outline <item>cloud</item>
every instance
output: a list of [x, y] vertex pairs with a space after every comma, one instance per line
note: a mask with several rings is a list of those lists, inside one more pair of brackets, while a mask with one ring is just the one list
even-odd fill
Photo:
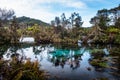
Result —
[[86, 8], [87, 7], [86, 4], [80, 1], [71, 1], [64, 3], [67, 5], [65, 6], [72, 7], [78, 9]]
[[40, 19], [47, 22], [51, 20], [48, 20], [54, 16], [54, 14], [48, 12], [46, 8], [44, 7], [40, 7], [37, 9], [36, 10], [36, 5], [39, 3], [43, 3], [41, 1], [43, 0], [34, 0], [36, 1], [31, 0], [27, 1], [29, 0], [0, 0], [0, 8], [13, 9], [15, 12], [17, 16], [28, 16], [34, 18]]
[[[54, 19], [55, 16], [59, 16], [63, 13], [65, 13], [68, 18], [71, 14], [71, 13], [76, 12], [77, 12], [82, 9], [82, 11], [79, 13], [83, 14], [81, 13], [85, 11], [83, 9], [87, 9], [87, 5], [81, 1], [79, 0], [67, 0], [69, 1], [65, 0], [33, 0], [35, 1], [31, 0], [0, 0], [0, 8], [13, 9], [18, 17], [21, 16], [25, 16], [33, 18], [39, 19], [48, 23], [50, 23], [50, 21]], [[89, 24], [85, 21], [87, 19], [83, 18], [84, 19], [84, 23], [85, 25]], [[58, 5], [54, 6], [53, 4], [59, 4], [59, 7]], [[55, 11], [55, 8], [59, 8], [58, 10], [56, 9]], [[66, 7], [66, 11], [65, 9]], [[59, 10], [60, 9], [62, 10]]]
[[[85, 8], [86, 6], [86, 4], [79, 0], [67, 0], [69, 1], [65, 0], [33, 0], [35, 1], [31, 0], [0, 0], [0, 7], [3, 7], [12, 8], [10, 7], [15, 8], [19, 8], [19, 9], [23, 8], [21, 9], [33, 7], [40, 5], [47, 4], [51, 4], [52, 6], [53, 2], [55, 4], [59, 4], [64, 5], [61, 7], [66, 7], [79, 8], [77, 9], [81, 8]], [[54, 7], [56, 7], [55, 5]], [[47, 5], [46, 6], [47, 8]]]
[[84, 7], [85, 9], [86, 5], [86, 4], [79, 0], [54, 0], [57, 2], [55, 3], [60, 3], [61, 4], [65, 7], [69, 7], [79, 9]]
[[93, 25], [89, 23], [89, 22], [93, 15], [87, 15], [82, 17], [83, 23], [84, 28], [85, 27], [89, 27]]
[[[45, 3], [49, 4], [56, 3], [63, 5], [63, 7], [68, 7], [77, 8], [81, 8], [86, 7], [86, 4], [79, 0], [37, 0], [34, 2], [41, 4], [47, 4]], [[55, 6], [54, 5], [54, 7], [55, 7]]]

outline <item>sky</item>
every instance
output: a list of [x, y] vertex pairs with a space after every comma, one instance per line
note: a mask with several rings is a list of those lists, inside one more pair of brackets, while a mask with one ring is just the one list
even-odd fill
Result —
[[14, 10], [17, 17], [25, 16], [41, 20], [45, 22], [50, 23], [57, 15], [59, 18], [62, 13], [66, 13], [65, 14], [67, 18], [70, 17], [71, 13], [75, 12], [79, 13], [79, 14], [82, 18], [83, 23], [83, 27], [89, 27], [92, 25], [89, 22], [91, 18], [95, 16], [98, 10], [103, 9], [108, 9], [116, 7], [120, 4], [120, 0], [0, 0], [0, 8], [8, 9], [12, 9]]

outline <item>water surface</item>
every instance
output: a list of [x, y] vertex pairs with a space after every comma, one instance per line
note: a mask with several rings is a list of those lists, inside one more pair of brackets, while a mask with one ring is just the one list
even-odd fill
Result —
[[9, 46], [5, 46], [5, 45], [0, 47], [1, 57], [2, 55], [4, 59], [9, 60], [13, 54], [17, 54], [24, 59], [28, 59], [28, 57], [32, 61], [38, 60], [40, 64], [40, 69], [42, 69], [46, 71], [50, 76], [50, 80], [56, 80], [58, 79], [63, 80], [61, 79], [70, 80], [92, 80], [98, 78], [105, 78], [111, 80], [118, 80], [120, 79], [119, 76], [115, 76], [109, 73], [110, 71], [109, 69], [105, 69], [100, 71], [97, 70], [97, 67], [91, 65], [89, 61], [92, 59], [91, 52], [91, 51], [95, 49], [99, 49], [103, 51], [105, 54], [105, 56], [104, 57], [109, 55], [110, 54], [109, 51], [110, 47], [106, 46], [101, 46], [97, 45], [91, 46], [86, 46], [70, 45], [60, 44], [52, 45], [54, 44], [38, 45], [23, 44], [19, 45], [16, 46], [14, 45]]

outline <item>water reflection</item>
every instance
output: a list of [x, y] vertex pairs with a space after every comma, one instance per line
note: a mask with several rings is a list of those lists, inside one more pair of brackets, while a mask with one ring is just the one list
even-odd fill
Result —
[[[57, 45], [50, 44], [46, 45], [34, 45], [26, 44], [22, 44], [20, 45], [0, 46], [0, 58], [2, 58], [2, 57], [7, 60], [11, 59], [11, 57], [16, 56], [20, 59], [23, 60], [30, 59], [32, 61], [36, 60], [40, 61], [41, 68], [47, 71], [52, 75], [54, 76], [58, 76], [59, 75], [60, 77], [67, 78], [65, 77], [77, 80], [81, 77], [81, 80], [91, 79], [99, 77], [104, 77], [102, 76], [109, 78], [116, 78], [116, 77], [108, 73], [110, 71], [105, 70], [101, 72], [103, 73], [99, 72], [101, 71], [99, 67], [97, 66], [92, 66], [89, 61], [94, 58], [98, 58], [108, 60], [106, 59], [109, 59], [104, 57], [111, 55], [111, 51], [114, 51], [112, 50], [117, 48], [113, 47], [96, 45], [84, 46], [83, 45], [81, 46], [62, 45], [59, 44]], [[102, 54], [94, 54], [93, 56], [92, 52], [95, 52], [98, 51], [97, 53], [102, 51], [103, 52], [103, 56]], [[112, 65], [109, 61], [109, 63], [107, 62], [108, 64]], [[118, 68], [120, 67], [117, 64]], [[88, 75], [88, 77], [84, 76], [87, 75]], [[117, 56], [119, 57], [118, 53]], [[119, 72], [118, 69], [117, 72]], [[119, 61], [119, 58], [118, 59]]]
[[65, 67], [63, 66], [67, 64], [70, 65], [70, 68], [75, 69], [79, 67], [80, 67], [80, 63], [81, 57], [85, 51], [85, 48], [82, 48], [78, 50], [73, 50], [67, 49], [69, 50], [63, 49], [56, 49], [53, 51], [48, 52], [48, 55], [52, 57], [49, 57], [50, 62], [54, 63], [55, 66], [58, 67], [56, 66], [61, 66], [63, 68]]

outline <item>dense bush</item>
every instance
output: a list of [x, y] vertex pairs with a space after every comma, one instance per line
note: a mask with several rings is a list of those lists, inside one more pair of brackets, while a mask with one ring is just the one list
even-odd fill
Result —
[[22, 61], [24, 60], [19, 60], [18, 57], [14, 56], [11, 61], [7, 61], [2, 59], [0, 59], [0, 75], [2, 80], [45, 80], [45, 76], [44, 71], [40, 70], [39, 69], [39, 65], [38, 61], [32, 62], [29, 60], [28, 60], [25, 62]]

